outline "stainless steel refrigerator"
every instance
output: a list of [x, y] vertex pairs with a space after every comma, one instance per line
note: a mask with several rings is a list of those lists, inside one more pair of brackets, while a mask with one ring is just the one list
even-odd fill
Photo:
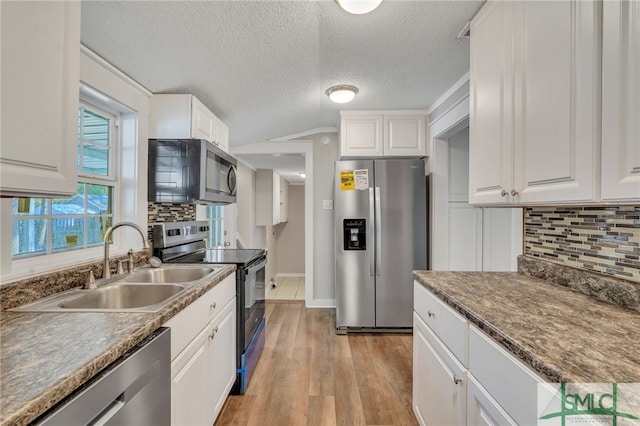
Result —
[[377, 159], [367, 160], [337, 161], [335, 167], [335, 195], [334, 199], [335, 243], [336, 328], [338, 333], [367, 329], [399, 329], [412, 327], [413, 293], [413, 284], [412, 270], [427, 270], [427, 192], [424, 159]]

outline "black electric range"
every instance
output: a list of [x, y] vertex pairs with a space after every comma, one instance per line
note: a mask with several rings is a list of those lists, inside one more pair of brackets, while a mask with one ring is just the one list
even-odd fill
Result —
[[193, 221], [189, 222], [177, 222], [158, 224], [154, 226], [154, 254], [166, 263], [213, 264], [234, 264], [238, 267], [236, 272], [237, 342], [236, 348], [237, 370], [237, 378], [231, 393], [244, 394], [247, 386], [264, 346], [265, 338], [265, 269], [267, 258], [265, 249], [240, 249], [206, 248], [206, 240], [209, 230], [209, 224], [205, 221]]

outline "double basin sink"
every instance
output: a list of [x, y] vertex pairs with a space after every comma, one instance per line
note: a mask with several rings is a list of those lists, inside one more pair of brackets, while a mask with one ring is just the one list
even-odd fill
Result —
[[154, 312], [165, 306], [180, 295], [184, 290], [216, 274], [222, 267], [208, 267], [183, 265], [177, 266], [168, 266], [164, 265], [158, 268], [142, 269], [127, 275], [115, 276], [96, 288], [85, 290], [76, 289], [62, 292], [11, 310], [22, 312]]

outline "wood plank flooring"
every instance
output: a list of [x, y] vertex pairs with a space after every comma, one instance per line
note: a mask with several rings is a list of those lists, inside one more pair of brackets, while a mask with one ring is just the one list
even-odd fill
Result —
[[248, 425], [281, 426], [310, 425], [317, 426], [346, 425], [418, 425], [411, 408], [412, 388], [412, 336], [407, 334], [363, 334], [335, 335], [335, 309], [305, 309], [303, 301], [266, 301], [267, 330], [265, 347], [245, 395], [230, 395], [214, 425]]

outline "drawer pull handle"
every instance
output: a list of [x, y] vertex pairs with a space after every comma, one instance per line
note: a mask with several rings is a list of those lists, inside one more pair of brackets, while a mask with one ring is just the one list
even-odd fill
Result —
[[435, 313], [429, 310], [428, 311], [428, 316], [431, 317], [435, 317]]
[[217, 325], [212, 331], [212, 332], [209, 336], [210, 339], [214, 339], [216, 334], [217, 334], [218, 330], [218, 329]]
[[456, 385], [462, 383], [462, 379], [457, 377], [458, 376], [454, 374], [453, 379], [453, 380]]
[[217, 306], [215, 300], [210, 306], [211, 309], [215, 309], [216, 307]]
[[502, 189], [501, 194], [502, 197], [506, 197], [509, 193], [504, 189]]

